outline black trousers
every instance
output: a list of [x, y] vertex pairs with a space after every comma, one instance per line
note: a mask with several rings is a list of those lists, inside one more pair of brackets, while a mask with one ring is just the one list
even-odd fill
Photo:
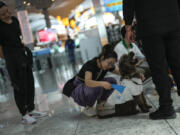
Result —
[[151, 74], [156, 87], [156, 89], [159, 95], [159, 102], [160, 108], [164, 108], [168, 109], [173, 108], [170, 89], [171, 89], [171, 84], [170, 80], [168, 76], [168, 67], [170, 67], [173, 73], [174, 78], [178, 88], [180, 91], [180, 32], [176, 30], [177, 31], [172, 31], [167, 33], [145, 37], [142, 38], [143, 46], [144, 51], [151, 70]]
[[[32, 70], [32, 65], [28, 62], [29, 60], [29, 58], [26, 54], [25, 56], [24, 50], [18, 49], [14, 50], [16, 51], [12, 53], [9, 52], [13, 51], [10, 49], [6, 49], [5, 52], [6, 56], [5, 54], [6, 65], [11, 81], [12, 85], [14, 89], [14, 93], [15, 101], [19, 110], [23, 117], [27, 112], [34, 110], [34, 98], [35, 94], [34, 81]], [[31, 55], [30, 58], [31, 60]], [[7, 53], [8, 51], [9, 53]]]

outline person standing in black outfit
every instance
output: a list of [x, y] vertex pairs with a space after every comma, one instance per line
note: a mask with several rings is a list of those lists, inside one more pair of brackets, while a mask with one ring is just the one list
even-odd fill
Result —
[[36, 118], [41, 117], [42, 117], [48, 114], [43, 113], [33, 110], [35, 109], [34, 104], [35, 89], [34, 84], [34, 80], [32, 70], [32, 63], [33, 65], [32, 55], [31, 51], [26, 47], [25, 47], [21, 41], [21, 31], [19, 25], [19, 23], [16, 17], [12, 17], [10, 12], [6, 4], [0, 1], [0, 45], [2, 49], [3, 55], [6, 62], [6, 66], [9, 74], [12, 85], [14, 89], [14, 95], [17, 106], [22, 116], [22, 122], [28, 124], [32, 124], [36, 122]]
[[[143, 49], [144, 51], [151, 70], [153, 81], [155, 83], [156, 89], [159, 95], [159, 108], [154, 112], [149, 114], [150, 119], [167, 119], [176, 118], [176, 114], [172, 102], [170, 89], [171, 89], [170, 81], [168, 78], [168, 67], [172, 68], [173, 75], [178, 88], [180, 90], [180, 10], [178, 4], [180, 0], [150, 0], [152, 1], [144, 0], [123, 0], [123, 12], [126, 25], [126, 30], [128, 31], [126, 35], [130, 41], [132, 36], [131, 27], [134, 17], [136, 17], [137, 23], [137, 34], [141, 37], [143, 45]], [[180, 91], [177, 92], [180, 96]]]

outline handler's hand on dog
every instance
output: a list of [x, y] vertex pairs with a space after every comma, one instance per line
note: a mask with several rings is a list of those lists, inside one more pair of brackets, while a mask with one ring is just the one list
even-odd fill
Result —
[[112, 85], [111, 84], [107, 82], [103, 82], [103, 86], [106, 90], [110, 90], [112, 87]]
[[143, 82], [145, 79], [145, 78], [144, 74], [140, 73], [140, 76]]

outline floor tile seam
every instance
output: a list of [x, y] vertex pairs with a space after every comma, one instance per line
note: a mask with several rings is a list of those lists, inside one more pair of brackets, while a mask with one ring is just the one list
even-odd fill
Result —
[[72, 135], [76, 135], [76, 133], [80, 123], [80, 121], [81, 113], [77, 123], [74, 134]]

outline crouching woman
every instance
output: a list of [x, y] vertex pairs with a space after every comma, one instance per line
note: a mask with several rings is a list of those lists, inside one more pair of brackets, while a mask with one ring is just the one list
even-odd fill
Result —
[[72, 91], [71, 96], [78, 105], [86, 107], [85, 108], [84, 113], [88, 116], [95, 116], [96, 114], [96, 110], [92, 109], [94, 108], [93, 107], [97, 100], [97, 102], [96, 108], [99, 112], [100, 111], [108, 109], [112, 109], [115, 107], [107, 103], [107, 100], [109, 96], [113, 93], [112, 85], [110, 84], [116, 84], [116, 80], [113, 78], [105, 78], [106, 73], [110, 71], [111, 72], [115, 72], [113, 73], [119, 74], [119, 70], [115, 65], [115, 64], [117, 60], [117, 55], [108, 45], [104, 47], [102, 52], [99, 57], [96, 57], [89, 61], [85, 63], [82, 67], [80, 71], [75, 77], [73, 80], [73, 83], [75, 87], [76, 88]]

